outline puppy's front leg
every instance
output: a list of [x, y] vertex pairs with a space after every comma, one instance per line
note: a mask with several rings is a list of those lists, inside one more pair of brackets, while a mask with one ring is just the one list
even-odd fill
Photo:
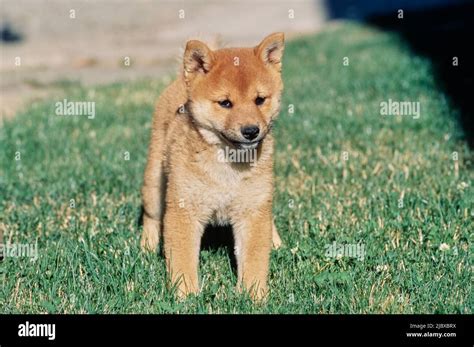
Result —
[[185, 298], [189, 293], [198, 293], [199, 289], [198, 278], [198, 270], [200, 243], [204, 228], [197, 218], [187, 211], [186, 209], [175, 206], [169, 206], [166, 211], [164, 221], [164, 249], [168, 273], [169, 274], [172, 285], [176, 285], [178, 297]]
[[271, 205], [262, 208], [256, 211], [252, 211], [252, 215], [247, 217], [243, 222], [238, 223], [235, 227], [236, 254], [238, 270], [238, 289], [245, 288], [250, 294], [253, 299], [257, 301], [264, 299], [267, 293], [267, 280], [269, 269], [269, 263], [272, 244], [272, 222]]

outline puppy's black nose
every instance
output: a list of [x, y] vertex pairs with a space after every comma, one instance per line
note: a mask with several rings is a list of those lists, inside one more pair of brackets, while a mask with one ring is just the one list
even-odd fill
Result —
[[256, 138], [258, 136], [259, 132], [259, 127], [255, 125], [249, 125], [241, 128], [241, 132], [244, 138], [248, 140], [252, 140]]

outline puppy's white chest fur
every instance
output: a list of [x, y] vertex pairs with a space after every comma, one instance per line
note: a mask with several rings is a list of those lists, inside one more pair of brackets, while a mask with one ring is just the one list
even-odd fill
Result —
[[241, 200], [241, 195], [245, 193], [245, 182], [247, 177], [252, 175], [250, 172], [243, 172], [239, 171], [229, 163], [219, 162], [214, 159], [206, 162], [205, 169], [205, 174], [209, 183], [205, 189], [205, 194], [208, 198], [207, 205], [212, 207], [210, 223], [214, 225], [226, 225], [230, 223], [232, 210]]

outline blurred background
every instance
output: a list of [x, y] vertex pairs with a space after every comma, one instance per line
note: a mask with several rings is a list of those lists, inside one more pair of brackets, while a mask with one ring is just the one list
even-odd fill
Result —
[[[94, 85], [147, 77], [154, 78], [175, 71], [181, 49], [188, 38], [199, 37], [229, 45], [253, 45], [266, 34], [276, 31], [284, 31], [288, 37], [317, 32], [342, 20], [364, 21], [385, 30], [398, 30], [418, 54], [428, 56], [438, 68], [437, 77], [463, 113], [464, 126], [472, 130], [471, 120], [472, 107], [468, 102], [468, 90], [472, 88], [472, 68], [465, 62], [473, 60], [468, 46], [473, 32], [470, 18], [474, 13], [471, 2], [464, 0], [388, 0], [380, 1], [360, 0], [295, 0], [291, 1], [251, 0], [231, 0], [223, 1], [201, 0], [165, 1], [137, 0], [133, 1], [113, 0], [67, 0], [1, 0], [0, 27], [1, 31], [0, 90], [0, 117], [9, 117], [27, 102], [43, 97], [70, 84]], [[454, 51], [465, 57], [460, 67], [454, 71], [445, 68]], [[403, 12], [403, 21], [396, 16], [401, 8]]]
[[[2, 56], [0, 68], [2, 73], [1, 94], [3, 99], [1, 112], [10, 114], [28, 97], [36, 97], [59, 83], [78, 81], [83, 84], [107, 83], [143, 77], [154, 77], [176, 69], [177, 59], [186, 40], [191, 37], [201, 36], [214, 41], [219, 34], [226, 45], [254, 44], [265, 35], [274, 31], [286, 31], [288, 35], [315, 32], [327, 21], [322, 4], [309, 1], [286, 2], [256, 1], [205, 1], [201, 0], [171, 1], [116, 1], [110, 0], [88, 1], [82, 0], [62, 1], [2, 0]], [[21, 57], [21, 69], [14, 65], [16, 56]], [[294, 9], [296, 19], [289, 19], [289, 9]], [[124, 57], [130, 57], [130, 67], [124, 65]]]

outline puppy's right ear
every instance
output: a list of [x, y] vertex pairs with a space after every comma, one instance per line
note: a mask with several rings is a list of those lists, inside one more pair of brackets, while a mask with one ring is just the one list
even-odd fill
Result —
[[183, 65], [184, 63], [184, 75], [186, 80], [188, 81], [192, 79], [199, 74], [205, 74], [209, 72], [212, 66], [213, 60], [213, 53], [206, 44], [200, 41], [196, 40], [192, 40], [187, 42], [185, 51]]

